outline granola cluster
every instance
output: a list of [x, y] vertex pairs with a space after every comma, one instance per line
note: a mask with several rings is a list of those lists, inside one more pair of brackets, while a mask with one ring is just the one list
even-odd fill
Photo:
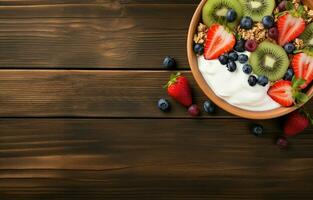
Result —
[[205, 42], [208, 29], [209, 28], [205, 25], [201, 23], [200, 22], [197, 28], [197, 32], [194, 36], [194, 42], [199, 44], [203, 44]]
[[239, 26], [238, 25], [237, 32], [243, 39], [248, 40], [256, 40], [259, 44], [267, 38], [267, 32], [262, 23], [259, 22], [255, 24], [253, 28], [249, 30], [243, 29]]
[[296, 38], [294, 42], [294, 44], [296, 48], [296, 49], [300, 50], [298, 49], [303, 49], [304, 48], [304, 44], [303, 40], [302, 40], [298, 38]]

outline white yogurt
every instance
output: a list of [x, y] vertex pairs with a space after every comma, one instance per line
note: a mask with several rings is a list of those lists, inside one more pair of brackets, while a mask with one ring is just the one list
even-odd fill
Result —
[[[225, 65], [221, 65], [218, 59], [212, 60], [207, 60], [202, 56], [198, 56], [198, 65], [201, 72], [204, 78], [209, 86], [214, 92], [218, 96], [230, 104], [245, 110], [254, 111], [266, 111], [281, 107], [280, 105], [269, 97], [267, 93], [270, 84], [264, 87], [259, 85], [252, 87], [248, 84], [248, 79], [249, 75], [245, 74], [242, 70], [243, 64], [236, 62], [237, 66], [237, 70], [233, 72], [228, 71]], [[248, 52], [244, 53], [249, 56], [251, 54]]]

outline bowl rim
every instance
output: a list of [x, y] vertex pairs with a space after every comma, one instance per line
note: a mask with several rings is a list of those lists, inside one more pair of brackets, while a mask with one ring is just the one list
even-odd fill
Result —
[[[198, 67], [197, 58], [193, 51], [193, 38], [197, 28], [199, 22], [202, 15], [202, 9], [205, 3], [211, 0], [201, 0], [196, 10], [193, 15], [189, 28], [187, 38], [187, 51], [188, 61], [193, 75], [197, 83], [206, 96], [210, 99], [218, 106], [228, 112], [241, 117], [249, 119], [270, 119], [279, 117], [287, 114], [297, 109], [303, 105], [303, 104], [295, 106], [289, 107], [282, 107], [266, 111], [253, 111], [245, 110], [230, 104], [215, 94], [206, 82], [201, 73]], [[313, 95], [313, 84], [307, 92], [310, 100]]]

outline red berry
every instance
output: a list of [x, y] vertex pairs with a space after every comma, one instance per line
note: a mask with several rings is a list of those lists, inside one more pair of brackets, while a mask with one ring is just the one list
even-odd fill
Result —
[[245, 49], [250, 52], [254, 52], [256, 49], [258, 45], [256, 41], [254, 40], [247, 40], [245, 44]]
[[188, 113], [192, 116], [199, 116], [200, 112], [200, 111], [197, 105], [194, 104], [192, 105], [188, 108]]
[[287, 119], [284, 124], [284, 135], [288, 137], [294, 136], [300, 133], [309, 126], [309, 119], [303, 114], [298, 111], [295, 111], [293, 112], [287, 116]]
[[281, 2], [280, 2], [278, 6], [279, 12], [282, 12], [286, 10], [286, 1], [285, 0]]
[[276, 40], [278, 39], [278, 31], [277, 27], [273, 27], [269, 29], [268, 32], [268, 36], [273, 39]]
[[282, 136], [277, 139], [276, 144], [277, 144], [279, 148], [283, 149], [287, 148], [288, 144], [288, 142], [287, 138], [286, 138]]

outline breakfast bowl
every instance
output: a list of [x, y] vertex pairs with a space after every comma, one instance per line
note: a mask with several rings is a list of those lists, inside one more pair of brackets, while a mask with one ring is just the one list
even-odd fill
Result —
[[[216, 93], [216, 88], [211, 88], [212, 84], [209, 84], [210, 80], [209, 76], [205, 77], [203, 71], [203, 66], [200, 66], [201, 60], [194, 50], [194, 37], [197, 32], [198, 27], [199, 23], [203, 21], [202, 16], [202, 10], [206, 3], [213, 0], [202, 0], [198, 6], [192, 18], [189, 28], [187, 42], [187, 47], [188, 61], [193, 75], [197, 83], [206, 96], [218, 106], [228, 112], [241, 117], [249, 119], [267, 119], [276, 118], [287, 114], [297, 109], [305, 104], [308, 100], [306, 102], [301, 102], [296, 105], [288, 106], [277, 106], [278, 104], [267, 109], [254, 109], [253, 106], [248, 109], [236, 105], [231, 103], [223, 98]], [[302, 92], [306, 94], [307, 98], [308, 99], [312, 98], [313, 94], [313, 86], [312, 81]], [[230, 80], [229, 85], [226, 78], [224, 81], [223, 87], [227, 87], [231, 87], [232, 84]], [[212, 62], [207, 62], [205, 67], [209, 69]], [[245, 93], [242, 93], [242, 98], [246, 98]], [[273, 82], [268, 84], [267, 88], [274, 83]], [[259, 92], [263, 88], [260, 86]], [[236, 92], [240, 93], [241, 91]], [[262, 101], [262, 99], [259, 100]]]

